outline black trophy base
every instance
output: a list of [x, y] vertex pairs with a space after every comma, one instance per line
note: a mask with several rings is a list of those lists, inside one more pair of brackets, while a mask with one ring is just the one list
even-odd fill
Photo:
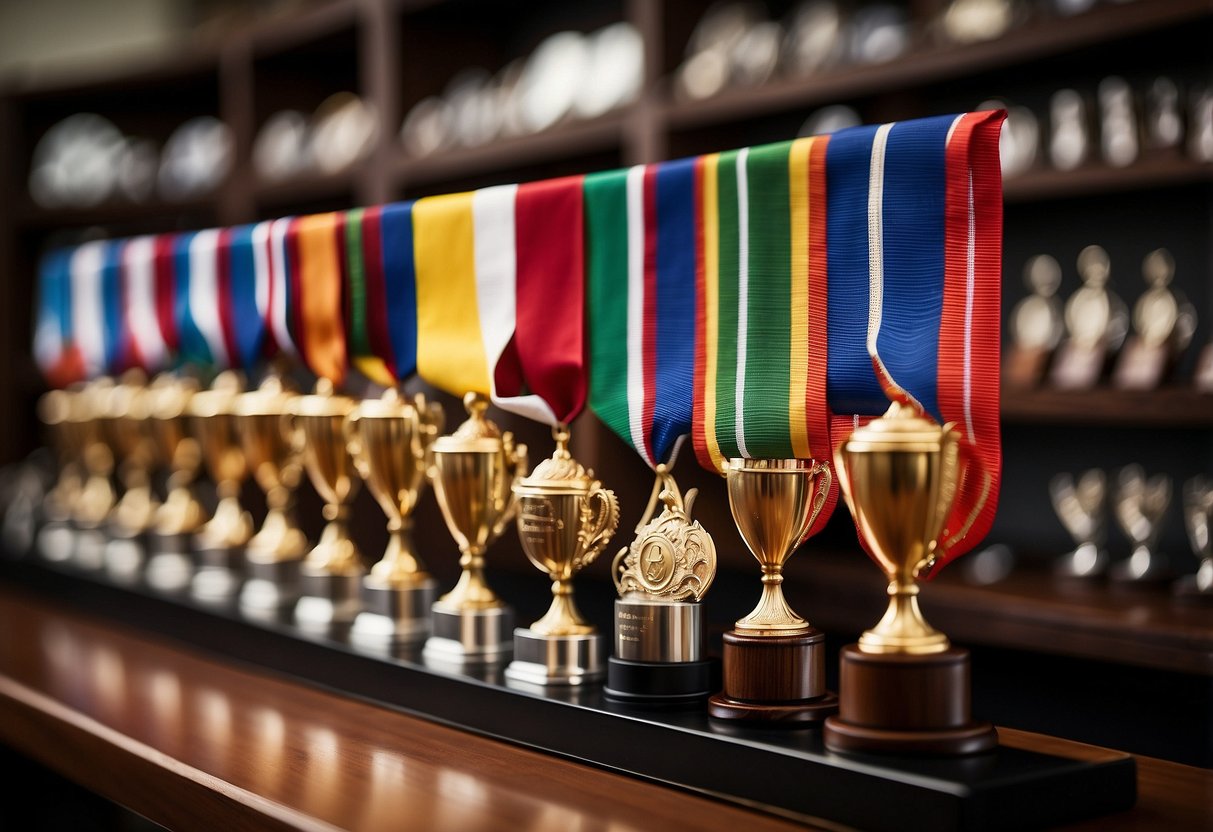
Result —
[[629, 703], [676, 706], [701, 703], [719, 684], [719, 664], [714, 660], [679, 662], [644, 662], [630, 661], [611, 656], [607, 662], [607, 674], [604, 694], [609, 699]]
[[240, 592], [239, 604], [242, 614], [260, 620], [278, 620], [293, 608], [299, 597], [299, 572], [302, 561], [301, 559], [266, 562], [248, 560], [245, 567], [246, 577]]
[[195, 552], [197, 569], [191, 581], [190, 594], [195, 600], [206, 603], [226, 603], [239, 594], [243, 579], [245, 557], [243, 549], [234, 547], [198, 547]]

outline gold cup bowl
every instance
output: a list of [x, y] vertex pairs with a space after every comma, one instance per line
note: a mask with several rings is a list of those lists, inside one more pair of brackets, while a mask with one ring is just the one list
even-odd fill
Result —
[[72, 512], [72, 518], [77, 531], [73, 555], [75, 564], [88, 569], [99, 569], [104, 566], [105, 530], [117, 501], [113, 480], [115, 458], [108, 427], [110, 394], [114, 384], [112, 378], [102, 377], [88, 382], [72, 399], [72, 420], [80, 432], [83, 465], [86, 473], [84, 484]]
[[190, 556], [193, 535], [206, 523], [207, 513], [195, 495], [195, 483], [202, 461], [201, 446], [191, 434], [188, 414], [192, 397], [197, 393], [197, 381], [163, 374], [153, 381], [148, 390], [150, 414], [158, 461], [168, 469], [166, 497], [157, 510], [148, 539], [150, 555], [144, 576], [151, 587], [162, 591], [173, 592], [186, 588], [192, 576], [193, 566]]
[[105, 567], [111, 577], [122, 582], [133, 582], [143, 566], [147, 532], [152, 528], [159, 505], [153, 490], [151, 478], [156, 463], [157, 447], [151, 424], [150, 401], [144, 372], [136, 369], [127, 372], [109, 392], [108, 417], [105, 422], [109, 445], [118, 462], [117, 470], [124, 491], [110, 515], [109, 527], [110, 537], [105, 550]]
[[527, 462], [526, 446], [515, 444], [510, 433], [503, 434], [494, 423], [485, 417], [487, 402], [483, 396], [470, 393], [463, 398], [469, 418], [451, 434], [437, 438], [432, 445], [433, 461], [428, 473], [443, 517], [460, 550], [461, 575], [455, 587], [432, 605], [433, 636], [425, 643], [426, 660], [442, 663], [494, 662], [511, 651], [512, 612], [484, 581], [485, 552], [513, 520], [517, 504], [510, 487], [524, 473]]
[[77, 391], [54, 389], [44, 394], [38, 401], [38, 416], [46, 429], [49, 441], [54, 451], [58, 470], [55, 482], [45, 495], [42, 505], [43, 523], [37, 534], [36, 550], [45, 560], [61, 562], [71, 558], [74, 539], [71, 523], [73, 509], [80, 497], [83, 487], [83, 443], [80, 426], [75, 417]]

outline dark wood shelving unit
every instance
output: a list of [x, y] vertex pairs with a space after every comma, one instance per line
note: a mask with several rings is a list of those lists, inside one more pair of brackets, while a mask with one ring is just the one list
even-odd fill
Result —
[[1086, 391], [1053, 390], [1045, 388], [1029, 390], [1003, 390], [1001, 408], [1003, 423], [1036, 424], [1076, 424], [1152, 428], [1213, 428], [1213, 394], [1183, 387], [1164, 387], [1154, 391], [1129, 391], [1110, 388], [1098, 388]]
[[309, 172], [279, 181], [255, 180], [253, 192], [259, 208], [263, 210], [342, 199], [355, 192], [363, 165], [356, 165], [346, 169], [329, 173], [321, 172]]
[[1101, 164], [1092, 164], [1070, 171], [1035, 169], [1004, 181], [1004, 198], [1007, 203], [1033, 203], [1048, 200], [1193, 185], [1213, 185], [1213, 165], [1177, 155], [1159, 156], [1145, 156], [1129, 166], [1117, 168]]

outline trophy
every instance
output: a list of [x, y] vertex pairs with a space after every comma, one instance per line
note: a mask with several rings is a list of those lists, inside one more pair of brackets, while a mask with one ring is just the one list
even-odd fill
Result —
[[314, 394], [297, 398], [293, 404], [295, 440], [302, 443], [304, 464], [313, 486], [325, 502], [323, 513], [327, 523], [316, 546], [307, 555], [300, 568], [300, 598], [294, 610], [296, 624], [307, 630], [326, 634], [331, 627], [349, 624], [361, 609], [360, 588], [365, 571], [359, 551], [348, 533], [348, 517], [351, 504], [358, 490], [360, 479], [347, 449], [347, 419], [357, 405], [352, 398], [334, 394], [331, 381], [323, 377], [316, 382]]
[[512, 482], [524, 473], [527, 462], [526, 446], [515, 446], [511, 433], [502, 434], [494, 423], [483, 416], [488, 403], [480, 394], [468, 393], [463, 399], [469, 418], [450, 435], [439, 437], [432, 446], [433, 462], [428, 474], [447, 527], [460, 548], [462, 573], [455, 587], [432, 605], [432, 634], [423, 650], [426, 661], [457, 666], [497, 662], [512, 651], [513, 611], [484, 583], [484, 553], [513, 519], [517, 505], [511, 491]]
[[[713, 663], [705, 656], [701, 602], [716, 574], [716, 553], [713, 539], [700, 524], [689, 519], [697, 492], [693, 488], [684, 499], [665, 464], [657, 465], [658, 478], [650, 505], [631, 545], [620, 550], [612, 565], [612, 575], [620, 596], [615, 603], [615, 650], [608, 660], [606, 694], [621, 701], [690, 702], [704, 698], [711, 691]], [[665, 506], [659, 516], [651, 517], [658, 499]]]
[[1114, 167], [1125, 167], [1137, 160], [1139, 153], [1139, 132], [1132, 91], [1126, 81], [1118, 76], [1109, 76], [1101, 81], [1098, 88], [1098, 95], [1100, 107], [1100, 125], [1101, 151], [1105, 162]]
[[110, 514], [108, 529], [110, 537], [105, 549], [105, 569], [112, 579], [126, 584], [136, 581], [142, 569], [146, 547], [146, 535], [153, 525], [158, 504], [152, 489], [151, 476], [156, 456], [156, 444], [151, 429], [146, 377], [140, 369], [127, 371], [111, 390], [109, 397], [109, 416], [105, 425], [109, 432], [109, 442], [119, 461], [117, 471], [123, 486], [123, 495]]
[[1134, 547], [1128, 560], [1117, 564], [1112, 568], [1111, 578], [1121, 581], [1144, 583], [1169, 579], [1171, 575], [1164, 558], [1155, 551], [1162, 526], [1161, 521], [1170, 505], [1172, 486], [1169, 476], [1158, 474], [1148, 479], [1139, 465], [1130, 465], [1120, 471], [1114, 505], [1115, 516], [1121, 529]]
[[889, 606], [880, 622], [861, 636], [858, 644], [842, 648], [839, 713], [825, 722], [825, 744], [833, 751], [965, 754], [987, 751], [997, 746], [997, 735], [992, 725], [971, 721], [968, 650], [951, 647], [947, 637], [925, 622], [918, 605], [917, 575], [933, 565], [962, 476], [959, 437], [951, 423], [942, 427], [907, 406], [894, 402], [883, 417], [855, 430], [836, 452], [836, 466], [847, 503], [873, 555], [888, 579]]
[[237, 593], [243, 573], [244, 549], [252, 535], [252, 519], [239, 502], [241, 487], [248, 474], [248, 467], [238, 432], [234, 405], [243, 388], [240, 375], [230, 370], [219, 373], [209, 389], [193, 394], [188, 409], [192, 432], [198, 441], [204, 463], [216, 488], [218, 503], [212, 517], [195, 535], [193, 545], [197, 558], [197, 569], [192, 579], [191, 592], [198, 600], [223, 601]]
[[528, 628], [517, 628], [514, 633], [514, 659], [505, 670], [505, 679], [532, 685], [581, 685], [602, 677], [602, 636], [580, 615], [573, 598], [572, 577], [595, 560], [611, 538], [618, 524], [618, 505], [613, 492], [606, 488], [567, 451], [569, 432], [562, 423], [552, 428], [556, 447], [551, 457], [542, 461], [529, 476], [514, 483], [513, 492], [517, 499], [517, 526], [522, 547], [533, 564], [552, 579], [552, 602], [546, 613]]
[[1059, 474], [1052, 479], [1049, 486], [1050, 497], [1057, 516], [1076, 543], [1076, 548], [1064, 557], [1055, 570], [1060, 576], [1088, 578], [1103, 574], [1108, 567], [1109, 556], [1104, 547], [1106, 535], [1106, 499], [1107, 487], [1106, 476], [1102, 470], [1092, 469], [1082, 474], [1077, 483], [1070, 474]]
[[36, 548], [43, 558], [49, 561], [61, 562], [70, 558], [73, 548], [74, 533], [71, 524], [73, 507], [77, 505], [83, 486], [81, 431], [78, 418], [78, 391], [50, 390], [41, 397], [38, 404], [39, 418], [46, 427], [58, 462], [58, 477], [45, 496], [42, 505], [42, 525], [37, 534]]
[[1078, 258], [1078, 270], [1084, 285], [1066, 301], [1064, 315], [1068, 336], [1061, 346], [1051, 371], [1051, 382], [1057, 388], [1071, 390], [1089, 389], [1098, 382], [1109, 359], [1122, 346], [1128, 326], [1128, 312], [1122, 300], [1107, 288], [1110, 266], [1107, 254], [1101, 247], [1093, 245], [1083, 249]]
[[1056, 296], [1061, 280], [1061, 270], [1056, 260], [1048, 255], [1037, 255], [1027, 262], [1024, 272], [1025, 283], [1032, 292], [1016, 304], [1011, 314], [1010, 327], [1013, 341], [1007, 353], [1003, 376], [1007, 386], [1020, 389], [1035, 387], [1043, 377], [1050, 358], [1059, 343], [1064, 328], [1061, 305]]
[[784, 564], [807, 537], [829, 494], [832, 478], [829, 465], [810, 459], [732, 459], [727, 461], [725, 472], [731, 512], [742, 538], [761, 566], [762, 593], [755, 608], [723, 636], [723, 691], [709, 698], [709, 715], [720, 719], [749, 720], [796, 726], [817, 723], [837, 709], [837, 697], [825, 689], [825, 636], [790, 608], [782, 589]]
[[1054, 93], [1050, 102], [1050, 123], [1052, 129], [1049, 146], [1050, 159], [1054, 167], [1059, 170], [1068, 171], [1077, 168], [1087, 160], [1090, 142], [1085, 101], [1079, 93], [1072, 89], [1063, 89]]
[[206, 512], [195, 495], [195, 483], [202, 460], [202, 452], [197, 440], [190, 436], [187, 416], [190, 400], [196, 394], [197, 384], [193, 379], [178, 379], [166, 374], [157, 377], [149, 389], [151, 419], [158, 447], [159, 458], [169, 469], [165, 501], [158, 507], [148, 539], [150, 556], [145, 571], [145, 579], [152, 588], [166, 592], [174, 592], [186, 589], [192, 577], [193, 565], [190, 555], [193, 536], [206, 520]]
[[1209, 532], [1213, 521], [1213, 482], [1202, 476], [1190, 478], [1185, 484], [1183, 493], [1185, 525], [1193, 551], [1201, 561], [1196, 574], [1184, 576], [1176, 583], [1175, 590], [1178, 595], [1213, 600], [1213, 535]]
[[77, 532], [74, 555], [75, 564], [88, 569], [99, 569], [104, 566], [105, 530], [109, 517], [116, 503], [116, 495], [111, 479], [114, 469], [114, 452], [108, 441], [109, 393], [113, 386], [112, 379], [101, 377], [86, 384], [75, 400], [79, 407], [79, 419], [84, 464], [87, 474], [84, 485], [74, 508], [73, 519]]
[[1143, 259], [1143, 275], [1149, 288], [1135, 304], [1132, 316], [1133, 333], [1119, 356], [1113, 379], [1115, 385], [1123, 389], [1148, 390], [1157, 388], [1171, 371], [1179, 357], [1190, 343], [1196, 328], [1195, 308], [1178, 292], [1170, 288], [1175, 268], [1174, 260], [1166, 249], [1156, 249]]
[[1160, 76], [1152, 81], [1146, 93], [1145, 116], [1145, 134], [1148, 147], [1154, 151], [1177, 151], [1181, 147], [1184, 137], [1184, 120], [1181, 93], [1175, 81], [1168, 77]]
[[349, 419], [349, 449], [360, 475], [388, 518], [389, 539], [385, 552], [362, 582], [363, 611], [355, 619], [350, 639], [376, 647], [390, 647], [422, 641], [429, 633], [430, 609], [435, 599], [436, 582], [428, 574], [414, 551], [411, 514], [424, 487], [431, 456], [430, 447], [441, 430], [444, 419], [441, 407], [418, 394], [412, 402], [402, 399], [396, 388], [389, 388], [379, 400], [363, 400]]
[[307, 540], [294, 519], [294, 494], [302, 476], [302, 463], [290, 427], [290, 412], [297, 394], [285, 390], [280, 375], [270, 372], [257, 389], [237, 395], [234, 406], [236, 424], [249, 470], [266, 497], [267, 513], [261, 527], [246, 544], [245, 579], [240, 596], [240, 605], [246, 613], [272, 615], [294, 603], [297, 599], [299, 566], [307, 550]]

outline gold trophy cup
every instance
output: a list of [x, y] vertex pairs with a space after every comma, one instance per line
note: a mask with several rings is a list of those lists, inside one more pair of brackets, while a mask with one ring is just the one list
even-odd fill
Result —
[[295, 622], [305, 630], [326, 633], [333, 627], [349, 624], [361, 609], [360, 588], [365, 571], [360, 553], [348, 532], [348, 514], [361, 481], [347, 448], [347, 420], [358, 404], [353, 399], [335, 394], [330, 380], [322, 378], [317, 381], [314, 394], [300, 397], [295, 401], [293, 422], [296, 440], [302, 444], [304, 464], [313, 486], [324, 501], [324, 517], [328, 521], [317, 544], [306, 557], [300, 569], [300, 598], [295, 608]]
[[213, 517], [196, 533], [193, 544], [198, 561], [190, 592], [201, 601], [222, 601], [231, 597], [238, 591], [242, 577], [246, 546], [252, 535], [252, 519], [240, 502], [240, 491], [249, 471], [238, 430], [234, 406], [243, 389], [242, 378], [231, 370], [219, 374], [208, 390], [197, 392], [191, 399], [189, 410], [191, 428], [199, 443], [206, 468], [216, 488], [218, 501]]
[[389, 649], [423, 640], [430, 631], [430, 608], [435, 599], [437, 585], [414, 552], [411, 514], [424, 488], [431, 457], [430, 447], [442, 429], [444, 418], [439, 404], [427, 402], [421, 393], [412, 401], [404, 400], [396, 389], [390, 387], [380, 399], [363, 400], [349, 420], [349, 450], [363, 479], [388, 519], [389, 542], [383, 555], [363, 580], [364, 609], [355, 620], [350, 639], [366, 646]]
[[756, 607], [723, 636], [723, 691], [709, 698], [709, 714], [719, 719], [748, 720], [791, 725], [816, 724], [837, 709], [837, 698], [825, 689], [825, 636], [789, 607], [782, 589], [784, 563], [807, 537], [828, 496], [833, 481], [829, 465], [812, 459], [736, 459], [729, 460], [725, 469], [731, 513], [744, 541], [759, 563], [762, 571], [762, 593]]
[[522, 476], [527, 464], [526, 446], [515, 446], [511, 433], [503, 434], [484, 414], [488, 404], [482, 395], [470, 393], [463, 398], [469, 418], [450, 435], [439, 437], [432, 446], [433, 461], [429, 476], [446, 525], [459, 547], [462, 573], [455, 587], [432, 605], [432, 633], [423, 650], [427, 661], [441, 665], [460, 666], [496, 663], [512, 651], [513, 612], [487, 585], [484, 578], [484, 553], [514, 518], [517, 504], [510, 488], [516, 478]]
[[75, 420], [80, 428], [84, 467], [87, 473], [83, 488], [73, 510], [73, 518], [77, 531], [73, 560], [79, 566], [92, 570], [104, 567], [105, 530], [116, 502], [116, 495], [112, 480], [115, 464], [114, 451], [109, 442], [109, 400], [114, 381], [103, 376], [87, 383], [74, 399]]
[[294, 603], [298, 597], [299, 566], [307, 550], [307, 538], [296, 524], [294, 514], [294, 494], [303, 474], [301, 455], [293, 438], [290, 425], [290, 412], [297, 394], [286, 390], [279, 375], [270, 372], [257, 389], [238, 395], [234, 407], [238, 431], [249, 470], [266, 497], [267, 513], [261, 527], [246, 545], [245, 579], [240, 596], [240, 606], [247, 614], [272, 616]]
[[58, 475], [54, 486], [47, 492], [42, 505], [43, 523], [37, 534], [36, 550], [45, 560], [62, 563], [70, 558], [73, 550], [74, 534], [71, 523], [73, 509], [80, 497], [84, 481], [82, 458], [83, 447], [81, 427], [77, 418], [78, 405], [75, 400], [79, 392], [68, 390], [50, 390], [41, 397], [38, 404], [39, 418], [46, 427], [58, 463]]
[[109, 394], [109, 417], [106, 421], [110, 444], [118, 460], [117, 470], [124, 489], [123, 494], [110, 515], [109, 529], [110, 537], [105, 550], [105, 569], [113, 580], [131, 584], [139, 578], [144, 561], [147, 533], [153, 526], [158, 505], [152, 487], [151, 477], [156, 459], [156, 444], [152, 430], [145, 373], [137, 369], [126, 372]]
[[148, 538], [150, 555], [145, 572], [145, 579], [151, 588], [166, 592], [177, 592], [189, 586], [194, 565], [190, 556], [193, 535], [206, 523], [207, 514], [194, 493], [195, 483], [202, 461], [202, 452], [197, 440], [190, 435], [188, 413], [190, 402], [197, 389], [196, 380], [163, 374], [155, 379], [149, 389], [151, 419], [157, 443], [160, 460], [169, 470], [166, 498], [157, 510], [152, 528]]
[[875, 558], [888, 579], [889, 605], [882, 619], [855, 644], [842, 648], [839, 714], [826, 721], [826, 747], [839, 751], [967, 754], [988, 751], [997, 745], [997, 734], [990, 724], [973, 722], [970, 715], [968, 651], [950, 646], [947, 637], [926, 623], [918, 606], [918, 575], [933, 565], [961, 479], [959, 436], [951, 423], [942, 427], [909, 407], [894, 402], [884, 416], [854, 431], [836, 453], [836, 464], [845, 499]]
[[512, 489], [518, 500], [517, 527], [523, 549], [534, 565], [551, 578], [553, 599], [548, 611], [528, 628], [518, 628], [514, 634], [514, 659], [504, 672], [507, 680], [534, 685], [580, 685], [600, 678], [604, 672], [602, 662], [602, 636], [582, 618], [574, 603], [572, 577], [595, 560], [609, 541], [618, 525], [618, 505], [613, 492], [605, 488], [567, 450], [569, 432], [560, 424], [552, 432], [557, 445], [553, 455], [536, 466], [531, 475], [515, 483]]

